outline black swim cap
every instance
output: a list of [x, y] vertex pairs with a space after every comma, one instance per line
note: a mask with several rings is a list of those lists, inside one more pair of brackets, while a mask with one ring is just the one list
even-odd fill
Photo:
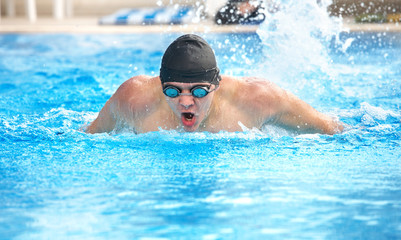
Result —
[[170, 45], [165, 52], [162, 59], [160, 73], [160, 78], [162, 83], [167, 82], [175, 82], [190, 83], [205, 82], [218, 85], [221, 79], [213, 50], [205, 40], [198, 36], [193, 34], [188, 34], [180, 37], [170, 44]]

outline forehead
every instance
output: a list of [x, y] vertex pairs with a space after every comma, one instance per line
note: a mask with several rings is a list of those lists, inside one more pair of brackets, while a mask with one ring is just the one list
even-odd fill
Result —
[[164, 86], [171, 85], [169, 86], [174, 86], [178, 87], [182, 89], [187, 89], [187, 88], [189, 89], [195, 86], [208, 86], [211, 84], [209, 83], [201, 82], [195, 83], [197, 82], [193, 83], [188, 83], [172, 82], [166, 82], [165, 81]]

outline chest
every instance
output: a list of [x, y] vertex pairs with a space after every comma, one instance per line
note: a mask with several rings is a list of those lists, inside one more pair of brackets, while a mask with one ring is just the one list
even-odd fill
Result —
[[137, 119], [134, 124], [135, 128], [138, 133], [143, 133], [147, 132], [158, 131], [161, 129], [165, 130], [169, 130], [178, 129], [179, 127], [179, 123], [177, 119], [171, 112], [161, 111], [156, 111], [150, 114], [144, 115]]
[[[221, 131], [234, 132], [243, 131], [244, 127], [250, 129], [255, 127], [260, 129], [261, 124], [258, 118], [245, 109], [241, 108], [230, 102], [221, 101], [219, 105], [211, 111], [209, 115], [203, 120], [199, 126], [198, 131], [218, 132]], [[157, 131], [161, 129], [168, 130], [178, 130], [182, 128], [181, 120], [174, 114], [168, 106], [165, 107], [156, 109], [156, 110], [139, 116], [132, 124], [137, 132], [141, 133], [153, 131]]]
[[246, 111], [243, 110], [234, 106], [230, 106], [232, 107], [227, 107], [218, 109], [217, 113], [210, 116], [202, 127], [204, 131], [215, 132], [224, 131], [233, 132], [242, 131], [246, 128], [260, 128], [261, 126], [256, 116], [253, 116]]

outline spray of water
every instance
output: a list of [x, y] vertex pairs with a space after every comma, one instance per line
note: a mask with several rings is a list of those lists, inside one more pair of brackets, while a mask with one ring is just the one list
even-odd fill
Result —
[[[331, 0], [276, 0], [268, 3], [275, 6], [273, 11], [268, 7], [267, 9], [265, 22], [260, 26], [257, 32], [262, 41], [264, 54], [266, 58], [259, 69], [264, 69], [257, 74], [264, 77], [268, 76], [269, 79], [293, 91], [303, 90], [306, 87], [316, 90], [322, 90], [321, 78], [334, 79], [335, 74], [330, 67], [331, 60], [328, 53], [329, 45], [333, 38], [337, 39], [341, 29], [341, 19], [329, 15], [327, 8], [331, 4]], [[319, 80], [313, 81], [318, 76]]]

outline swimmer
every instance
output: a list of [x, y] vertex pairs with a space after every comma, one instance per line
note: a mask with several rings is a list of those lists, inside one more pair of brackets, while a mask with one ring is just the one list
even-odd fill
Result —
[[99, 113], [96, 119], [87, 127], [86, 132], [91, 133], [111, 132], [122, 126], [127, 126], [133, 129], [137, 133], [142, 133], [161, 130], [183, 130], [188, 132], [205, 131], [215, 133], [221, 131], [233, 132], [242, 131], [243, 127], [260, 129], [266, 125], [276, 125], [300, 133], [313, 133], [334, 134], [342, 132], [343, 126], [339, 121], [319, 112], [300, 99], [267, 80], [251, 77], [236, 77], [221, 75], [216, 60], [213, 50], [205, 40], [195, 34], [188, 34], [180, 37], [170, 44], [163, 56], [159, 76], [136, 76], [124, 82], [106, 103]]

